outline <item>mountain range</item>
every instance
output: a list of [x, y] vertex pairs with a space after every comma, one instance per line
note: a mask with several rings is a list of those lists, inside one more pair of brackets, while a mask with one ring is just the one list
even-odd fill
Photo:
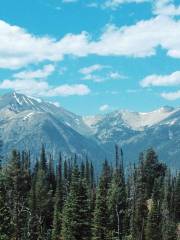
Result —
[[33, 155], [37, 157], [39, 153], [42, 144], [45, 144], [47, 151], [56, 157], [60, 151], [65, 155], [76, 153], [81, 157], [88, 155], [97, 168], [105, 158], [114, 160], [114, 145], [117, 144], [123, 148], [126, 163], [137, 161], [140, 152], [152, 147], [156, 150], [161, 160], [167, 163], [171, 168], [176, 169], [180, 167], [180, 108], [175, 108], [166, 106], [151, 112], [141, 113], [143, 112], [131, 112], [127, 110], [119, 110], [107, 114], [94, 116], [80, 116], [68, 111], [62, 107], [58, 107], [51, 103], [21, 94], [14, 92], [0, 96], [0, 132], [4, 145], [4, 153], [6, 154], [15, 148], [20, 150], [29, 149]]

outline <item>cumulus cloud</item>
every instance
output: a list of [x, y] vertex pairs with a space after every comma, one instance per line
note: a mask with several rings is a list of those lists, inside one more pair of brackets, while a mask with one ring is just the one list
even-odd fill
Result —
[[168, 100], [172, 101], [180, 99], [180, 90], [175, 92], [162, 93], [161, 96], [167, 100]]
[[130, 3], [138, 3], [151, 2], [151, 0], [107, 0], [106, 2], [105, 0], [104, 7], [109, 8], [116, 9], [118, 7], [123, 4]]
[[154, 14], [161, 15], [173, 16], [177, 16], [180, 15], [180, 4], [179, 6], [175, 6], [174, 1], [172, 0], [158, 0], [154, 1]]
[[126, 26], [119, 28], [115, 26], [111, 25], [108, 26], [98, 42], [90, 44], [93, 53], [104, 56], [110, 55], [123, 56], [144, 57], [151, 56], [156, 54], [156, 48], [160, 46], [161, 47], [166, 50], [168, 55], [172, 57], [180, 58], [180, 47], [179, 43], [180, 35], [180, 21], [167, 17], [163, 16], [159, 16], [149, 20], [141, 21], [134, 25], [130, 26]]
[[110, 108], [111, 107], [107, 104], [100, 106], [99, 110], [102, 112], [105, 112], [109, 110]]
[[13, 76], [14, 78], [25, 79], [42, 79], [46, 78], [52, 74], [55, 70], [55, 66], [50, 64], [49, 65], [45, 65], [42, 69], [39, 69], [35, 71], [22, 71], [14, 74]]
[[78, 84], [70, 85], [66, 84], [58, 86], [51, 86], [45, 81], [39, 81], [31, 79], [22, 80], [22, 79], [9, 80], [7, 79], [0, 83], [0, 89], [11, 89], [28, 95], [44, 97], [63, 96], [63, 97], [77, 95], [77, 96], [81, 96], [86, 95], [90, 93], [90, 89], [86, 85], [82, 84]]
[[180, 20], [176, 20], [166, 16], [158, 16], [148, 20], [137, 22], [135, 25], [119, 27], [112, 25], [108, 25], [100, 36], [96, 41], [92, 39], [88, 33], [84, 32], [76, 35], [70, 34], [65, 35], [62, 39], [58, 40], [47, 36], [43, 37], [35, 36], [29, 33], [24, 29], [17, 26], [13, 26], [3, 21], [0, 21], [0, 68], [17, 69], [25, 66], [29, 64], [35, 64], [47, 60], [51, 62], [61, 61], [65, 55], [70, 55], [78, 57], [84, 57], [93, 54], [101, 56], [120, 56], [143, 57], [151, 56], [156, 54], [156, 48], [159, 47], [167, 51], [167, 55], [171, 57], [180, 58], [180, 46], [179, 42], [180, 36]]
[[71, 54], [77, 56], [86, 56], [85, 49], [87, 52], [88, 35], [84, 32], [78, 35], [69, 34], [65, 35], [62, 39], [58, 40], [47, 36], [43, 37], [35, 36], [29, 33], [24, 29], [17, 26], [13, 26], [1, 20], [0, 23], [0, 68], [4, 68], [15, 69], [23, 67], [29, 64], [32, 64], [48, 60], [53, 62], [62, 60], [65, 54]]
[[180, 85], [180, 71], [177, 71], [173, 73], [172, 74], [163, 76], [161, 75], [152, 75], [148, 76], [141, 81], [140, 84], [142, 87], [157, 86], [175, 86]]

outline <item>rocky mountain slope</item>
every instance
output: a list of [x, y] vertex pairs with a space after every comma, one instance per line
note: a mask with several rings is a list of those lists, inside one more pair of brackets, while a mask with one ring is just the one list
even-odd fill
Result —
[[88, 154], [91, 159], [98, 165], [102, 162], [105, 157], [114, 159], [114, 144], [118, 144], [123, 147], [125, 156], [126, 162], [133, 162], [137, 160], [139, 152], [144, 150], [150, 147], [154, 147], [157, 151], [161, 159], [166, 162], [170, 166], [175, 169], [180, 168], [180, 108], [164, 107], [152, 112], [143, 113], [124, 110], [117, 111], [104, 115], [86, 117], [82, 117], [68, 111], [63, 108], [47, 102], [20, 94], [13, 92], [0, 97], [0, 133], [4, 142], [4, 149], [5, 153], [10, 152], [12, 148], [25, 149], [30, 149], [33, 155], [37, 156], [39, 152], [42, 142], [46, 145], [47, 150], [57, 156], [60, 150], [65, 154], [78, 153], [82, 156]]
[[0, 99], [0, 131], [4, 144], [4, 152], [8, 153], [15, 148], [20, 150], [25, 149], [30, 149], [30, 150], [34, 156], [38, 156], [42, 144], [45, 144], [47, 151], [57, 157], [60, 151], [64, 154], [78, 153], [82, 156], [87, 155], [92, 159], [104, 159], [104, 153], [99, 143], [92, 137], [88, 137], [90, 129], [85, 124], [81, 117], [70, 112], [60, 107], [57, 107], [53, 104], [49, 103], [23, 95], [23, 94], [12, 93], [4, 95]]
[[109, 152], [113, 153], [112, 150], [115, 143], [117, 143], [123, 147], [126, 156], [126, 160], [130, 162], [134, 161], [134, 155], [137, 160], [139, 152], [143, 151], [148, 148], [151, 147], [155, 148], [159, 155], [161, 159], [173, 168], [180, 167], [180, 108], [175, 109], [171, 107], [163, 107], [159, 109], [152, 112], [142, 113], [135, 112], [131, 112], [124, 110], [118, 111], [108, 114], [104, 116], [92, 117], [88, 117], [84, 118], [84, 120], [88, 126], [92, 129], [93, 133], [97, 139], [101, 142], [102, 146]]

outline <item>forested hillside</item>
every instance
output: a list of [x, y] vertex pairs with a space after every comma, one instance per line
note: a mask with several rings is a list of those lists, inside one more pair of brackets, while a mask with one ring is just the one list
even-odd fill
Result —
[[5, 166], [1, 164], [0, 173], [0, 240], [93, 240], [174, 240], [178, 239], [178, 224], [180, 221], [180, 173], [172, 174], [165, 165], [159, 162], [156, 154], [152, 148], [145, 153], [140, 154], [138, 165], [130, 165], [128, 169], [124, 169], [123, 151], [116, 146], [115, 149], [115, 155], [116, 163], [114, 167], [111, 164], [112, 160], [105, 160], [102, 169], [101, 175], [97, 177], [93, 165], [87, 158], [80, 163], [76, 155], [73, 159], [63, 158], [59, 153], [59, 159], [54, 159], [46, 153], [43, 145], [40, 156], [36, 161], [36, 166], [32, 169], [31, 164], [32, 159], [29, 152], [19, 152], [13, 149], [11, 157]]

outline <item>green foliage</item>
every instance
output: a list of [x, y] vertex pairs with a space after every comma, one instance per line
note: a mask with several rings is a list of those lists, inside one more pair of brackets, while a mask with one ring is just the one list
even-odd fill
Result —
[[125, 225], [126, 205], [126, 189], [124, 175], [123, 163], [119, 160], [118, 150], [116, 146], [116, 168], [114, 171], [113, 177], [111, 183], [108, 193], [108, 200], [109, 228], [110, 236], [114, 239], [122, 239], [125, 233]]
[[94, 174], [95, 172], [93, 165], [87, 158], [79, 164], [79, 160], [76, 154], [74, 158], [63, 158], [61, 154], [59, 155], [58, 164], [55, 170], [55, 164], [57, 160], [53, 159], [51, 155], [47, 156], [44, 145], [42, 145], [40, 156], [35, 165], [31, 166], [32, 159], [30, 157], [30, 153], [25, 151], [21, 153], [13, 149], [10, 159], [3, 159], [9, 163], [0, 167], [0, 240], [138, 240], [173, 240], [177, 239], [177, 226], [180, 219], [180, 173], [174, 177], [159, 160], [153, 149], [148, 150], [146, 154], [141, 154], [139, 163], [133, 167], [131, 166], [127, 175], [124, 172], [123, 152], [117, 145], [115, 149], [115, 167], [110, 166], [106, 159], [102, 167], [102, 172], [99, 177]]
[[77, 165], [75, 164], [72, 174], [72, 179], [70, 187], [70, 191], [68, 195], [67, 200], [65, 204], [63, 212], [62, 233], [62, 238], [68, 240], [80, 240], [78, 239], [87, 240], [90, 238], [90, 206], [88, 196], [87, 185], [85, 181], [81, 179], [80, 178], [80, 173]]
[[106, 160], [103, 167], [103, 172], [100, 178], [96, 196], [95, 209], [94, 213], [93, 226], [93, 240], [99, 240], [104, 239], [104, 240], [108, 239], [108, 227], [109, 223], [108, 208], [108, 197], [107, 199], [109, 186], [111, 180], [110, 175], [110, 168]]
[[177, 176], [175, 184], [175, 188], [174, 199], [174, 204], [175, 210], [174, 208], [175, 212], [175, 218], [177, 223], [180, 222], [180, 171], [179, 174]]
[[148, 216], [146, 231], [146, 240], [153, 240], [162, 239], [161, 236], [161, 228], [160, 221], [161, 219], [160, 214], [159, 203], [155, 201], [153, 201], [150, 207], [150, 210]]

